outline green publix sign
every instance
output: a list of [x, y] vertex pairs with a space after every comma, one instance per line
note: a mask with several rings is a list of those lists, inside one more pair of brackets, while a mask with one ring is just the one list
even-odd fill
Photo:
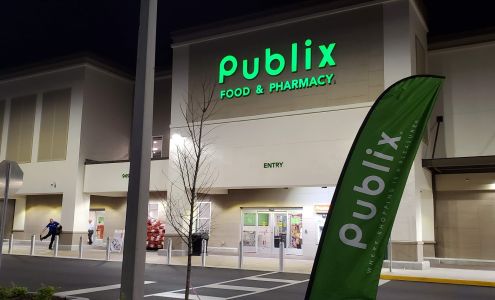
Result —
[[[311, 39], [306, 39], [304, 43], [304, 48], [295, 42], [290, 45], [291, 53], [289, 59], [280, 53], [273, 52], [271, 48], [265, 48], [264, 53], [264, 65], [260, 67], [260, 57], [255, 57], [251, 60], [246, 59], [238, 60], [238, 58], [232, 55], [225, 55], [219, 63], [218, 84], [225, 84], [226, 79], [241, 71], [244, 79], [249, 80], [255, 80], [260, 73], [262, 68], [267, 75], [275, 77], [279, 75], [289, 68], [292, 73], [297, 73], [299, 70], [299, 62], [302, 58], [304, 65], [304, 71], [310, 71], [315, 67], [322, 69], [335, 66], [336, 64], [332, 54], [337, 43], [321, 44], [315, 48]], [[277, 81], [270, 82], [267, 84], [257, 84], [254, 91], [255, 94], [260, 95], [267, 93], [276, 93], [294, 90], [330, 85], [333, 83], [334, 73], [323, 73], [319, 75], [299, 77], [291, 80]], [[239, 87], [229, 88], [220, 90], [219, 96], [221, 100], [247, 97], [253, 93], [252, 88], [247, 86], [241, 86]]]

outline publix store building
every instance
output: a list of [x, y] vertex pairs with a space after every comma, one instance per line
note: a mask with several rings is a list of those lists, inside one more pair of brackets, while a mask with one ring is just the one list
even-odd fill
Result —
[[[205, 29], [177, 32], [173, 38], [173, 67], [170, 74], [156, 76], [155, 94], [150, 195], [150, 217], [166, 220], [162, 204], [178, 178], [173, 161], [173, 149], [188, 137], [181, 109], [189, 100], [203, 97], [202, 85], [215, 85], [214, 95], [219, 99], [214, 113], [206, 124], [211, 154], [209, 161], [214, 179], [211, 191], [201, 205], [202, 212], [195, 222], [210, 230], [209, 253], [235, 254], [242, 240], [244, 251], [260, 257], [277, 255], [281, 240], [286, 244], [286, 254], [305, 259], [314, 258], [322, 229], [343, 164], [356, 134], [370, 107], [384, 90], [398, 80], [411, 75], [428, 73], [446, 76], [446, 80], [409, 176], [392, 232], [393, 259], [417, 262], [417, 266], [424, 266], [425, 257], [468, 258], [494, 260], [495, 190], [495, 147], [493, 124], [495, 105], [490, 97], [495, 91], [492, 83], [495, 79], [495, 43], [483, 37], [434, 43], [427, 41], [428, 27], [421, 11], [412, 0], [374, 1], [343, 7], [332, 4]], [[12, 229], [19, 237], [30, 236], [29, 228], [39, 228], [43, 222], [33, 217], [41, 211], [59, 217], [67, 231], [66, 244], [77, 244], [78, 236], [85, 231], [88, 217], [104, 217], [105, 236], [124, 227], [126, 193], [128, 178], [128, 149], [133, 79], [100, 64], [84, 63], [81, 76], [68, 83], [70, 67], [55, 67], [48, 73], [33, 73], [28, 76], [0, 81], [0, 86], [6, 87], [0, 99], [7, 99], [4, 116], [21, 93], [38, 93], [31, 160], [21, 164], [26, 174], [25, 185], [12, 205]], [[43, 139], [43, 115], [41, 109], [45, 89], [69, 89], [68, 140], [61, 162], [38, 161], [39, 145]], [[1, 156], [9, 158], [8, 146], [9, 119], [4, 119]], [[167, 226], [166, 235], [174, 238], [173, 228]], [[107, 103], [104, 112], [94, 103]], [[52, 86], [62, 78], [66, 81], [62, 86]]]
[[[208, 137], [213, 152], [212, 165], [219, 174], [213, 185], [218, 194], [211, 195], [212, 210], [210, 247], [236, 250], [239, 240], [243, 240], [244, 250], [262, 255], [278, 254], [279, 241], [284, 241], [287, 246], [287, 253], [310, 259], [315, 256], [323, 224], [344, 162], [357, 131], [370, 107], [385, 88], [403, 77], [426, 72], [426, 26], [417, 8], [406, 0], [381, 4], [342, 8], [277, 21], [257, 20], [250, 26], [228, 31], [224, 29], [207, 33], [179, 33], [175, 36], [172, 81], [171, 129], [172, 142], [182, 136], [187, 136], [180, 110], [185, 95], [202, 96], [201, 85], [212, 80], [216, 83], [216, 95], [220, 100], [208, 125], [212, 130]], [[433, 242], [433, 198], [429, 182], [432, 178], [421, 167], [421, 154], [413, 167], [394, 228], [393, 237], [396, 244], [397, 258], [420, 261], [432, 245], [424, 242]]]

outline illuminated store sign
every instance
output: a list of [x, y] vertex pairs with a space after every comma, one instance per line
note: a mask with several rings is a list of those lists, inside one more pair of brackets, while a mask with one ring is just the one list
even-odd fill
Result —
[[[263, 71], [270, 76], [277, 76], [284, 72], [288, 67], [293, 74], [299, 72], [299, 59], [304, 60], [304, 71], [312, 70], [315, 66], [320, 69], [336, 66], [332, 54], [336, 44], [334, 43], [318, 45], [318, 54], [313, 55], [313, 44], [311, 40], [307, 39], [304, 44], [304, 49], [300, 49], [298, 43], [292, 43], [291, 48], [290, 57], [286, 58], [283, 54], [273, 52], [271, 48], [266, 48], [264, 52], [264, 66], [260, 68], [260, 58], [255, 56], [252, 60], [244, 59], [240, 62], [234, 55], [228, 55], [222, 58], [219, 65], [218, 80], [218, 84], [224, 84], [226, 79], [238, 73], [242, 73], [243, 78], [247, 80], [254, 80]], [[269, 82], [268, 84], [257, 84], [254, 93], [260, 95], [266, 92], [271, 93], [284, 92], [290, 90], [302, 89], [320, 86], [331, 85], [334, 77], [333, 73], [302, 77], [290, 80]], [[252, 92], [251, 88], [247, 86], [220, 90], [220, 99], [229, 99], [249, 96]]]

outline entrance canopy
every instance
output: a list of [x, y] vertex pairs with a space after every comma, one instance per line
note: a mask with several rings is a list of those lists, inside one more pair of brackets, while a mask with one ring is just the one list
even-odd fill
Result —
[[495, 172], [495, 156], [475, 156], [473, 157], [464, 157], [448, 158], [426, 159], [422, 159], [422, 166], [429, 169], [433, 174], [449, 174], [472, 173], [484, 173]]

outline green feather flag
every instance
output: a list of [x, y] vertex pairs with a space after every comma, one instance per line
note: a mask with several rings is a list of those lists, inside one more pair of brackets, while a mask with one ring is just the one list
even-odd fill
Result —
[[310, 300], [357, 299], [375, 299], [385, 251], [404, 188], [425, 128], [444, 77], [419, 75], [409, 77], [399, 81], [383, 92], [368, 113], [354, 141], [343, 168], [333, 197], [331, 207], [323, 231], [305, 298]]

